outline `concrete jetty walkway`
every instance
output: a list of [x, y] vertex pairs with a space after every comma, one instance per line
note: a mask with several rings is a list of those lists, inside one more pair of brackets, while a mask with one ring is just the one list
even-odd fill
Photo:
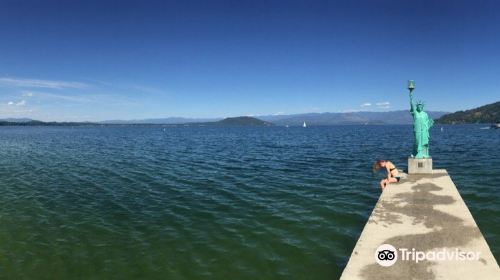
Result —
[[[433, 170], [433, 174], [417, 175], [408, 175], [398, 184], [389, 185], [381, 195], [352, 253], [348, 263], [340, 278], [344, 280], [359, 279], [421, 279], [425, 280], [436, 279], [500, 279], [500, 269], [485, 240], [473, 218], [451, 179], [445, 170]], [[387, 258], [377, 259], [378, 247], [383, 244], [391, 244], [396, 250], [397, 254], [395, 263], [390, 266], [383, 266], [378, 263], [387, 265], [391, 262]]]

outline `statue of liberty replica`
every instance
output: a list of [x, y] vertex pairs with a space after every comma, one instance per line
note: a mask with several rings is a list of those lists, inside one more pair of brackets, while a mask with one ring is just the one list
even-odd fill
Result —
[[413, 100], [413, 91], [415, 88], [415, 82], [411, 79], [408, 83], [408, 88], [410, 92], [410, 112], [413, 118], [413, 132], [414, 140], [413, 151], [410, 159], [409, 160], [409, 173], [427, 173], [432, 172], [432, 160], [429, 154], [429, 130], [433, 125], [434, 121], [430, 118], [427, 113], [423, 111], [424, 107], [424, 103], [419, 101], [415, 104]]

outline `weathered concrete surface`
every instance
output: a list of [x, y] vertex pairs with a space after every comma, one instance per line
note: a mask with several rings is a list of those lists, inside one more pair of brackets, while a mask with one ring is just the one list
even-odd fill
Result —
[[[356, 279], [461, 279], [500, 279], [500, 269], [484, 238], [446, 170], [434, 170], [433, 174], [417, 175], [408, 175], [398, 184], [390, 184], [381, 195], [353, 251], [349, 261], [341, 277], [345, 280]], [[397, 261], [394, 265], [387, 267], [380, 266], [375, 259], [375, 251], [381, 244], [392, 244], [396, 249], [403, 248], [414, 249], [425, 252], [437, 251], [444, 248], [450, 252], [455, 250], [481, 252], [477, 261], [460, 260], [446, 261], [424, 261], [417, 263], [413, 261], [402, 261], [400, 253]]]

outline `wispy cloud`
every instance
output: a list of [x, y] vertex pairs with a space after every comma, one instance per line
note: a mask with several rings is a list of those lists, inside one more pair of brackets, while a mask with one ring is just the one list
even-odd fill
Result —
[[26, 105], [26, 101], [24, 100], [22, 100], [18, 102], [11, 101], [7, 102], [7, 105], [12, 106], [24, 106]]
[[367, 107], [372, 106], [372, 103], [366, 102], [362, 104], [361, 103], [360, 107]]
[[84, 97], [80, 96], [76, 96], [60, 94], [48, 93], [49, 92], [28, 91], [23, 91], [22, 94], [23, 97], [37, 97], [49, 99], [55, 99], [67, 101], [78, 102], [90, 102], [92, 101], [91, 97], [94, 97], [89, 95], [88, 95]]
[[28, 91], [22, 91], [20, 92], [23, 99], [34, 101], [30, 103], [35, 103], [41, 105], [61, 105], [68, 106], [72, 105], [99, 104], [109, 104], [115, 106], [139, 106], [137, 101], [133, 99], [115, 94], [93, 93], [66, 93], [67, 90], [59, 91], [55, 93], [50, 92], [50, 90], [40, 91]]
[[281, 111], [279, 112], [275, 112], [277, 113], [271, 114], [274, 116], [278, 116], [283, 115], [286, 113]]
[[0, 77], [0, 86], [16, 87], [29, 88], [39, 88], [60, 89], [64, 89], [69, 88], [78, 89], [87, 87], [90, 85], [83, 83], [79, 82], [67, 81], [42, 80], [34, 79], [27, 79], [4, 77]]
[[390, 102], [386, 101], [382, 102], [379, 102], [375, 104], [380, 108], [385, 109], [387, 109], [391, 107], [391, 106]]
[[21, 100], [19, 101], [9, 101], [4, 103], [0, 103], [0, 118], [19, 117], [29, 117], [33, 114], [34, 110], [28, 106], [26, 100]]

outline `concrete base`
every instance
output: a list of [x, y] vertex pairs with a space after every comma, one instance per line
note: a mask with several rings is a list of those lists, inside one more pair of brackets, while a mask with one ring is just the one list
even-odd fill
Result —
[[[477, 279], [500, 280], [500, 269], [482, 234], [454, 184], [446, 171], [437, 169], [432, 174], [416, 175], [409, 175], [398, 183], [388, 185], [382, 193], [352, 253], [349, 261], [342, 275], [341, 280], [388, 280], [405, 279], [422, 280], [443, 279], [464, 280]], [[433, 259], [428, 259], [417, 262], [409, 256], [404, 256], [403, 250], [413, 250], [431, 254], [445, 251], [448, 254], [470, 252], [474, 253], [476, 257], [469, 259], [460, 259], [454, 258], [445, 260]], [[397, 250], [396, 262], [389, 266], [383, 266], [376, 260], [381, 244], [390, 244]]]
[[408, 160], [408, 174], [432, 174], [433, 167], [432, 166], [432, 158], [418, 159], [409, 157]]

